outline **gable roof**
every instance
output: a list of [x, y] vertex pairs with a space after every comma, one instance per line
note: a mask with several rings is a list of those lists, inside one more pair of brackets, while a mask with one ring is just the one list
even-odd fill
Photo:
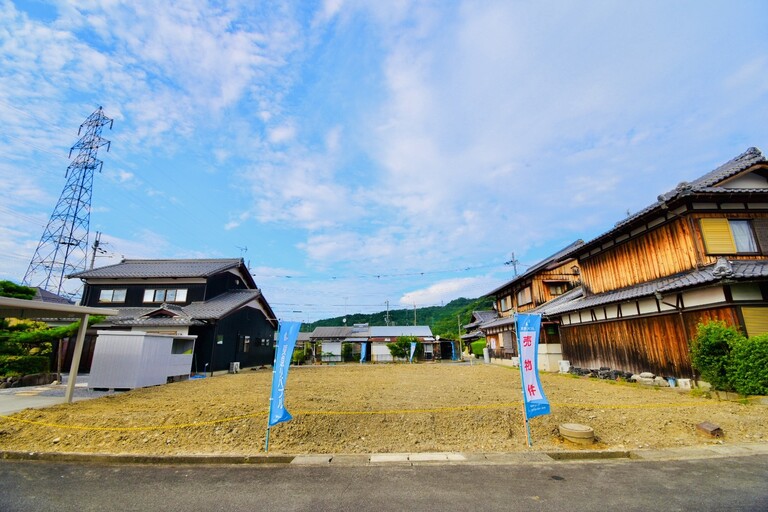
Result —
[[67, 298], [61, 296], [51, 292], [43, 288], [39, 287], [35, 287], [36, 292], [35, 295], [34, 300], [45, 302], [53, 303], [68, 304], [76, 304]]
[[369, 337], [394, 337], [405, 336], [426, 337], [424, 338], [432, 337], [433, 335], [429, 326], [371, 326], [369, 333]]
[[745, 152], [706, 174], [690, 182], [682, 182], [673, 189], [658, 196], [657, 201], [624, 219], [620, 220], [611, 229], [578, 247], [574, 248], [568, 256], [577, 256], [592, 248], [612, 236], [650, 215], [657, 215], [661, 211], [669, 209], [669, 204], [695, 194], [732, 194], [736, 192], [741, 193], [768, 193], [768, 186], [764, 188], [740, 188], [736, 189], [724, 186], [724, 182], [755, 165], [768, 162], [768, 160], [758, 148], [752, 147]]
[[578, 239], [564, 248], [530, 267], [526, 272], [516, 277], [483, 296], [490, 296], [494, 295], [500, 291], [528, 278], [545, 269], [553, 268], [573, 257], [569, 255], [583, 245], [585, 241]]
[[[250, 302], [258, 299], [262, 299], [262, 293], [258, 290], [238, 289], [225, 292], [207, 301], [201, 302], [194, 302], [181, 308], [194, 319], [213, 320], [218, 320], [239, 309]], [[262, 307], [266, 307], [265, 315], [269, 322], [275, 322], [274, 316], [266, 303], [262, 300]]]
[[243, 259], [149, 259], [145, 260], [135, 259], [124, 259], [119, 263], [75, 273], [68, 276], [84, 279], [99, 278], [111, 279], [144, 278], [205, 278], [229, 270], [241, 267], [245, 268]]
[[498, 313], [494, 310], [489, 311], [487, 310], [481, 310], [477, 311], [473, 311], [472, 315], [473, 321], [461, 327], [465, 329], [471, 329], [476, 327], [482, 324], [498, 318]]

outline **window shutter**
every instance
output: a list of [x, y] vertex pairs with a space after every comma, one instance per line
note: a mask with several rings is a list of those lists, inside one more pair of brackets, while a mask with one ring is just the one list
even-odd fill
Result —
[[700, 224], [707, 254], [735, 254], [737, 250], [729, 225], [728, 219], [722, 218], [701, 218]]
[[762, 253], [768, 255], [768, 218], [758, 218], [753, 220], [753, 225], [759, 245], [762, 251]]
[[762, 334], [768, 333], [768, 308], [752, 307], [742, 307], [742, 314], [744, 319], [747, 336], [751, 337]]

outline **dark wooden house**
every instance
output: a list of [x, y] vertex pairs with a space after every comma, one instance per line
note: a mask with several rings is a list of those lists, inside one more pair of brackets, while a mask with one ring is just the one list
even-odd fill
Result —
[[659, 196], [656, 202], [616, 224], [612, 229], [571, 251], [568, 256], [577, 259], [581, 274], [581, 290], [575, 290], [573, 300], [553, 302], [539, 308], [547, 320], [557, 322], [563, 355], [574, 366], [589, 368], [608, 367], [632, 372], [649, 371], [663, 376], [692, 377], [688, 342], [695, 334], [698, 323], [710, 320], [721, 320], [738, 327], [748, 336], [768, 332], [768, 161], [758, 149], [752, 148], [727, 163], [690, 183], [682, 183], [672, 190]]
[[[85, 283], [81, 305], [117, 309], [119, 314], [106, 320], [98, 329], [129, 330], [156, 333], [197, 336], [194, 352], [193, 372], [228, 370], [233, 362], [245, 367], [274, 363], [274, 336], [278, 325], [274, 313], [250, 274], [242, 259], [124, 260], [117, 264], [77, 273], [69, 277], [79, 278]], [[85, 366], [81, 365], [81, 371], [87, 371], [90, 358], [84, 357]]]

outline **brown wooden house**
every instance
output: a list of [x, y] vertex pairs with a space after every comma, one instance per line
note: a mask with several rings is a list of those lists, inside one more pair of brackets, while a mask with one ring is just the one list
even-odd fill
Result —
[[690, 183], [682, 183], [672, 190], [659, 196], [655, 203], [616, 224], [611, 230], [572, 250], [567, 256], [578, 259], [582, 289], [573, 300], [552, 302], [539, 308], [545, 319], [558, 323], [563, 355], [572, 365], [587, 368], [607, 367], [632, 372], [650, 371], [663, 376], [692, 377], [688, 344], [700, 322], [715, 319], [737, 326], [748, 336], [768, 332], [768, 160], [758, 149], [752, 148], [727, 163]]
[[[482, 324], [480, 328], [485, 334], [488, 346], [492, 348], [498, 357], [513, 359], [517, 357], [516, 339], [514, 333], [515, 320], [514, 313], [535, 312], [537, 308], [563, 296], [572, 296], [571, 291], [579, 285], [580, 271], [577, 260], [571, 253], [583, 245], [583, 240], [578, 240], [565, 248], [531, 267], [524, 273], [485, 295], [493, 296], [495, 300], [494, 306], [500, 317]], [[560, 357], [560, 345], [557, 329], [552, 321], [548, 320], [542, 323], [539, 352], [541, 369], [545, 371], [554, 370]]]

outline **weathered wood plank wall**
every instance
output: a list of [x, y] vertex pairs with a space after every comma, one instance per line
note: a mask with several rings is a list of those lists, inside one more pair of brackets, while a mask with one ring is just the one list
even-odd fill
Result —
[[686, 219], [678, 219], [677, 221], [661, 226], [639, 238], [631, 240], [580, 261], [581, 271], [584, 277], [584, 282], [588, 287], [590, 292], [595, 294], [617, 289], [656, 279], [694, 268], [696, 264], [695, 250], [689, 224]]
[[678, 313], [648, 317], [636, 317], [619, 320], [576, 325], [560, 326], [560, 338], [564, 359], [569, 360], [572, 366], [590, 369], [604, 367], [633, 372], [649, 371], [658, 375], [688, 378], [692, 375], [688, 340], [695, 335], [698, 323], [710, 320], [722, 320], [731, 325], [739, 325], [736, 307], [722, 307], [715, 309], [685, 312], [683, 316], [685, 329]]
[[[702, 266], [714, 264], [718, 257], [707, 255], [700, 229], [699, 218], [718, 218], [745, 219], [768, 218], [766, 214], [753, 212], [747, 213], [727, 212], [729, 213], [698, 213], [680, 218], [670, 223], [656, 228], [635, 239], [629, 240], [595, 255], [583, 258], [579, 261], [584, 283], [589, 292], [595, 294], [626, 287], [672, 275]], [[745, 255], [740, 254], [737, 259], [765, 259], [765, 255]]]

